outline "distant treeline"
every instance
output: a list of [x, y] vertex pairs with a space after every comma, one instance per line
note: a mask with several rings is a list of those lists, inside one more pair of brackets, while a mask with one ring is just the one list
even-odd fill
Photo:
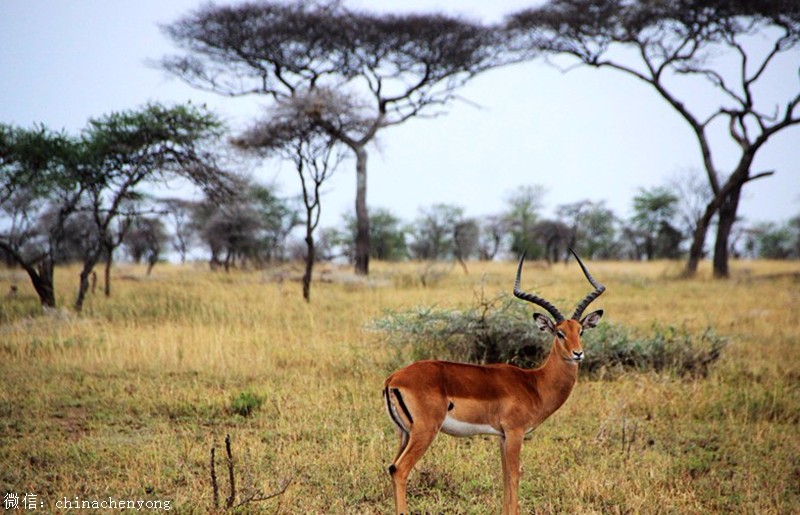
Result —
[[[641, 260], [685, 258], [694, 228], [697, 201], [681, 191], [676, 183], [640, 190], [632, 200], [632, 217], [620, 217], [602, 201], [584, 200], [558, 206], [553, 217], [542, 216], [544, 189], [538, 186], [522, 187], [506, 199], [507, 206], [502, 212], [480, 216], [468, 216], [464, 207], [451, 204], [437, 204], [421, 208], [415, 220], [404, 220], [385, 208], [370, 209], [371, 258], [388, 261], [413, 260], [489, 260], [514, 257], [527, 250], [529, 258], [554, 262], [566, 259], [569, 246], [591, 259]], [[202, 250], [213, 265], [232, 266], [236, 263], [258, 265], [272, 262], [304, 259], [306, 248], [293, 231], [302, 221], [299, 203], [273, 195], [264, 187], [252, 186], [252, 193], [228, 206], [184, 203], [182, 216], [172, 210], [174, 220], [183, 218], [187, 223], [173, 225], [171, 236], [163, 224], [149, 223], [146, 228], [160, 231], [157, 239], [137, 231], [124, 239], [123, 246], [134, 259], [147, 253], [146, 242], [160, 239], [164, 250], [171, 239], [174, 249], [184, 257], [189, 250]], [[737, 222], [730, 242], [732, 255], [741, 258], [800, 259], [800, 218], [799, 214], [786, 222]], [[355, 217], [346, 215], [339, 226], [322, 228], [316, 242], [318, 261], [353, 259], [356, 227]]]
[[[527, 250], [529, 258], [554, 262], [566, 259], [570, 246], [589, 259], [637, 260], [684, 258], [693, 229], [692, 200], [677, 191], [675, 184], [640, 190], [632, 200], [632, 217], [621, 218], [602, 201], [585, 200], [556, 207], [554, 217], [542, 217], [544, 189], [537, 186], [523, 187], [507, 198], [507, 207], [503, 212], [482, 216], [468, 216], [464, 207], [450, 204], [437, 204], [420, 209], [414, 221], [403, 220], [387, 209], [379, 208], [370, 211], [371, 257], [380, 260], [491, 260], [516, 256]], [[186, 260], [188, 256], [206, 258], [212, 267], [258, 267], [270, 264], [304, 259], [306, 250], [298, 231], [302, 223], [302, 206], [298, 199], [280, 197], [267, 187], [252, 184], [245, 187], [245, 193], [221, 204], [216, 200], [192, 201], [172, 198], [154, 201], [148, 215], [136, 215], [117, 227], [122, 254], [131, 261], [154, 264], [170, 255]], [[800, 214], [785, 222], [738, 222], [731, 243], [731, 254], [743, 258], [800, 259]], [[323, 228], [318, 239], [317, 261], [352, 260], [355, 235], [355, 218], [347, 215], [339, 226]], [[76, 237], [65, 239], [55, 256], [58, 263], [80, 262], [85, 252], [86, 233], [93, 227], [90, 216], [72, 216], [66, 233]], [[10, 266], [13, 262], [8, 255], [3, 255]]]

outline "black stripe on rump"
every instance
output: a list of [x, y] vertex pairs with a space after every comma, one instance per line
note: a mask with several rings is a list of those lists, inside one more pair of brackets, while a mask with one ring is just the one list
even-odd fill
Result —
[[413, 419], [400, 393], [399, 389], [393, 387], [392, 392], [396, 397], [400, 406], [407, 418], [408, 418], [409, 422], [413, 424]]
[[384, 396], [386, 400], [388, 412], [393, 421], [401, 430], [406, 431], [404, 424], [399, 419], [392, 405], [391, 401], [389, 397], [390, 393], [388, 387], [386, 387], [384, 392]]

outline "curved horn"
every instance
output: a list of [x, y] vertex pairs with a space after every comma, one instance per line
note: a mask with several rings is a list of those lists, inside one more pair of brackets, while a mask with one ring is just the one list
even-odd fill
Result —
[[564, 320], [563, 315], [550, 303], [544, 299], [529, 293], [522, 292], [520, 289], [521, 275], [522, 269], [526, 254], [524, 251], [519, 263], [515, 281], [513, 293], [517, 297], [521, 299], [538, 305], [548, 311], [554, 318], [556, 323], [559, 323]]
[[578, 262], [585, 276], [595, 289], [592, 293], [588, 294], [579, 304], [572, 317], [573, 320], [579, 320], [583, 312], [589, 304], [602, 294], [605, 290], [605, 286], [595, 280], [589, 272], [577, 253], [571, 248], [568, 249], [574, 256]]

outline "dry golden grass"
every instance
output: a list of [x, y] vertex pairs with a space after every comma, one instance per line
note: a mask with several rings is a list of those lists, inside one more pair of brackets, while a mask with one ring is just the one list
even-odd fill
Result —
[[[380, 396], [383, 378], [408, 358], [364, 327], [388, 309], [402, 310], [417, 306], [471, 306], [481, 290], [491, 296], [510, 289], [515, 267], [510, 263], [470, 263], [470, 274], [444, 266], [440, 278], [422, 263], [375, 263], [369, 282], [352, 276], [349, 268], [320, 267], [310, 306], [302, 301], [295, 270], [210, 273], [202, 266], [158, 266], [149, 278], [141, 267], [123, 266], [114, 271], [112, 298], [91, 295], [81, 316], [66, 310], [39, 316], [34, 295], [20, 272], [0, 271], [0, 291], [17, 281], [20, 295], [0, 301], [0, 478], [4, 492], [35, 493], [50, 513], [62, 497], [88, 499], [126, 498], [170, 500], [172, 511], [201, 514], [213, 508], [208, 455], [213, 444], [217, 449], [220, 496], [228, 495], [222, 440], [231, 435], [240, 491], [249, 480], [266, 493], [293, 478], [284, 496], [246, 506], [242, 511], [274, 513], [389, 513], [393, 504], [386, 467], [397, 445]], [[595, 263], [590, 269], [609, 289], [596, 303], [612, 321], [647, 331], [655, 324], [682, 326], [698, 332], [710, 327], [732, 339], [708, 378], [690, 381], [668, 375], [628, 374], [612, 381], [581, 381], [563, 408], [533, 434], [523, 449], [522, 508], [527, 513], [790, 513], [800, 507], [800, 370], [798, 262], [735, 262], [730, 281], [715, 281], [705, 267], [697, 280], [679, 279], [679, 263]], [[457, 439], [441, 436], [411, 475], [409, 502], [416, 513], [495, 513], [502, 497], [498, 448], [495, 438]], [[526, 268], [523, 283], [569, 309], [589, 290], [574, 265], [548, 268], [531, 262]], [[71, 304], [77, 269], [57, 271], [61, 305]], [[232, 400], [245, 392], [263, 401], [250, 417], [235, 414]]]

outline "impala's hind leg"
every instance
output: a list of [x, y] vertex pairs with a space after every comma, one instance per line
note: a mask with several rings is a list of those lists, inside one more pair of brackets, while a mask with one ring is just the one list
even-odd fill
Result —
[[409, 434], [402, 429], [398, 427], [399, 446], [398, 450], [393, 460], [392, 459], [392, 464], [396, 463], [398, 459], [401, 455], [405, 449], [408, 443], [409, 439]]
[[396, 511], [397, 514], [408, 514], [406, 502], [407, 480], [412, 469], [428, 448], [437, 434], [437, 430], [419, 430], [416, 425], [408, 436], [408, 440], [403, 450], [393, 463], [389, 468], [392, 480]]
[[413, 410], [411, 399], [405, 399], [400, 391], [396, 388], [386, 388], [385, 393], [387, 406], [390, 416], [400, 432], [400, 442], [398, 452], [389, 468], [390, 475], [392, 479], [395, 504], [397, 514], [403, 514], [408, 513], [406, 502], [407, 480], [410, 473], [414, 466], [430, 445], [441, 427], [441, 420], [415, 420], [412, 414]]

